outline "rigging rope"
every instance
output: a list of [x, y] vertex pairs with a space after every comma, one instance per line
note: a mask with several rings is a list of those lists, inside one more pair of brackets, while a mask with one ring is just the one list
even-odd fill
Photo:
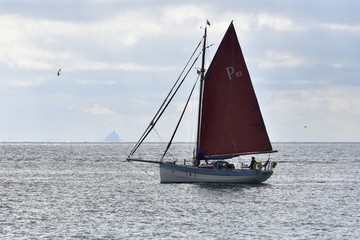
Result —
[[185, 80], [191, 70], [200, 56], [201, 52], [197, 55], [195, 59], [191, 65], [188, 69], [185, 75], [182, 79], [180, 83], [178, 83], [189, 64], [191, 59], [193, 59], [194, 56], [201, 43], [201, 41], [200, 41], [183, 70], [173, 86], [157, 112], [145, 131], [140, 138], [128, 156], [128, 159], [132, 156], [152, 130], [170, 103]]
[[186, 109], [187, 109], [188, 104], [190, 100], [196, 85], [200, 75], [198, 75], [198, 77], [194, 84], [192, 88], [189, 96], [186, 103], [179, 120], [174, 131], [170, 140], [165, 151], [164, 150], [163, 156], [162, 156], [160, 161], [162, 161], [171, 145], [174, 137], [182, 120], [183, 117]]

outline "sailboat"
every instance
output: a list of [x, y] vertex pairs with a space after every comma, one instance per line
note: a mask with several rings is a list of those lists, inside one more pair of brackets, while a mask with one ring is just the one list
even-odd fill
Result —
[[[145, 131], [128, 156], [126, 161], [136, 161], [160, 164], [160, 183], [262, 183], [271, 177], [277, 163], [270, 160], [270, 154], [278, 151], [273, 150], [269, 139], [256, 96], [232, 20], [207, 70], [205, 68], [205, 52], [208, 47], [206, 41], [208, 23], [204, 28], [204, 34], [197, 48], [203, 47], [196, 57], [195, 51], [190, 59], [195, 58], [194, 62], [187, 62], [190, 70], [201, 55], [201, 67], [198, 71], [200, 80], [198, 116], [197, 123], [197, 134], [196, 145], [190, 164], [182, 161], [168, 161], [164, 160], [168, 150], [171, 145], [190, 98], [188, 98], [176, 128], [162, 156], [154, 160], [135, 157], [135, 153], [154, 127], [188, 75], [189, 70], [179, 77], [156, 114]], [[229, 161], [243, 155], [254, 155], [257, 154], [269, 154], [269, 159], [264, 163], [254, 160], [250, 166], [242, 164], [235, 164]], [[194, 92], [195, 84], [190, 94]]]

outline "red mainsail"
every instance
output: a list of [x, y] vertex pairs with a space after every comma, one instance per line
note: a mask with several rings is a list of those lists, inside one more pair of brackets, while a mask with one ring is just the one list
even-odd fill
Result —
[[239, 42], [232, 21], [211, 63], [205, 76], [203, 91], [199, 141], [198, 146], [202, 156], [209, 158], [216, 157], [225, 158], [245, 154], [273, 152], [261, 113]]

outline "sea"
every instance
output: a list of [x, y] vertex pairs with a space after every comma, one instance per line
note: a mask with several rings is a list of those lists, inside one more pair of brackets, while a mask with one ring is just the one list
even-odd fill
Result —
[[[158, 164], [126, 162], [126, 157], [134, 143], [11, 143], [1, 142], [0, 147], [0, 239], [183, 239], [356, 239], [360, 239], [360, 143], [273, 143], [273, 148], [279, 152], [271, 155], [271, 159], [278, 163], [271, 178], [262, 184], [160, 184]], [[189, 144], [177, 143], [174, 148], [180, 158], [187, 158]], [[157, 144], [148, 144], [146, 147], [149, 155], [157, 148]], [[250, 162], [250, 158], [242, 157], [241, 161]]]

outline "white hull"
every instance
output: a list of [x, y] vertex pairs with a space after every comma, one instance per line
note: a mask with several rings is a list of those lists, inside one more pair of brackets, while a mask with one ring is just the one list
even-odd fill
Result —
[[273, 173], [273, 169], [267, 170], [244, 170], [240, 169], [232, 170], [227, 170], [205, 169], [183, 165], [177, 165], [173, 163], [160, 163], [160, 179], [161, 183], [260, 183], [265, 181], [270, 178]]

